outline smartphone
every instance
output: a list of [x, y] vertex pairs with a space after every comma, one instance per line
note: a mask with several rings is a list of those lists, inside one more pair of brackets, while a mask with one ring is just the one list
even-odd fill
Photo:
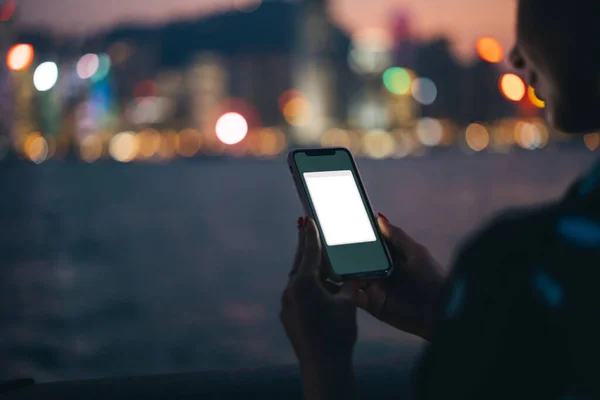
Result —
[[381, 278], [390, 274], [393, 266], [389, 252], [378, 228], [372, 208], [352, 154], [348, 149], [341, 147], [317, 148], [293, 149], [288, 153], [288, 165], [291, 172], [305, 212], [314, 219], [318, 228], [325, 256], [328, 263], [327, 280], [338, 284], [348, 280]]

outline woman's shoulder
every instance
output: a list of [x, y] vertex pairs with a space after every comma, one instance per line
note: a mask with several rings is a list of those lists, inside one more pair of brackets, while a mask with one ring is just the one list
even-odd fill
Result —
[[509, 261], [512, 265], [517, 260], [524, 260], [528, 255], [538, 253], [540, 249], [550, 244], [553, 229], [560, 214], [560, 202], [534, 206], [507, 209], [497, 214], [465, 239], [458, 249], [457, 260], [467, 260], [488, 265], [497, 264], [505, 265]]

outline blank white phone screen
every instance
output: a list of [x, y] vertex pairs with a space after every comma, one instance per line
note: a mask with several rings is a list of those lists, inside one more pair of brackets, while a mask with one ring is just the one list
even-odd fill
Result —
[[360, 194], [355, 180], [350, 170], [342, 170], [338, 171], [308, 172], [303, 174], [315, 212], [322, 229], [327, 245], [332, 246], [376, 241], [376, 237]]

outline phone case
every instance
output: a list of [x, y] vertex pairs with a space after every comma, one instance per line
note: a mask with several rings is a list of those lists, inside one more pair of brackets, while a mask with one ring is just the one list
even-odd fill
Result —
[[[363, 183], [362, 178], [358, 169], [354, 158], [352, 154], [347, 148], [341, 147], [320, 147], [318, 148], [298, 148], [292, 149], [288, 152], [287, 161], [288, 167], [291, 173], [300, 199], [305, 213], [315, 220], [316, 218], [310, 205], [308, 197], [303, 187], [302, 181], [299, 173], [295, 166], [294, 159], [294, 155], [298, 152], [324, 152], [341, 150], [347, 152], [350, 156], [353, 169], [364, 194], [366, 206], [372, 220], [376, 220], [371, 203]], [[382, 242], [390, 266], [385, 274], [382, 274], [378, 271], [373, 271], [371, 274], [349, 278], [350, 279], [359, 279], [363, 280], [378, 279], [389, 276], [393, 270], [393, 263], [388, 249], [379, 232], [379, 236]], [[327, 251], [322, 252], [327, 260], [327, 264], [329, 267], [327, 271], [328, 277], [328, 281], [337, 285], [341, 285], [344, 281], [340, 275], [336, 274], [331, 267], [328, 258]], [[321, 237], [323, 249], [326, 248], [323, 237]], [[378, 229], [377, 224], [374, 223], [376, 229]]]

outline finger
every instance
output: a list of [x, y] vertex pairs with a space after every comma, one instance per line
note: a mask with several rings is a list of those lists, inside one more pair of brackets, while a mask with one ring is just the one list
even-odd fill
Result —
[[360, 306], [377, 318], [381, 317], [383, 313], [383, 309], [386, 305], [387, 295], [385, 291], [379, 282], [373, 282], [364, 292], [367, 299], [364, 303], [364, 307]]
[[417, 249], [420, 244], [413, 239], [400, 228], [391, 224], [387, 219], [380, 214], [377, 219], [378, 225], [383, 236], [394, 246], [407, 252], [413, 251]]
[[366, 294], [364, 290], [360, 290], [357, 294], [356, 303], [357, 306], [362, 309], [368, 311], [369, 303], [369, 298], [367, 294]]
[[292, 268], [288, 276], [290, 277], [297, 273], [298, 268], [301, 261], [304, 249], [304, 233], [302, 227], [304, 223], [303, 221], [304, 217], [298, 217], [298, 226], [299, 230], [298, 235], [298, 240], [295, 254], [293, 262]]
[[315, 223], [312, 218], [307, 218], [304, 230], [304, 250], [300, 264], [298, 268], [298, 275], [309, 276], [313, 277], [317, 279], [319, 278], [320, 269], [322, 265], [322, 252], [319, 234]]
[[359, 286], [359, 282], [356, 280], [349, 282], [345, 282], [340, 289], [334, 296], [335, 299], [340, 300], [348, 300], [352, 302], [352, 303], [356, 303], [358, 294]]
[[322, 285], [326, 290], [328, 293], [333, 294], [337, 293], [340, 289], [340, 285], [336, 284], [331, 281], [321, 272], [320, 281]]

